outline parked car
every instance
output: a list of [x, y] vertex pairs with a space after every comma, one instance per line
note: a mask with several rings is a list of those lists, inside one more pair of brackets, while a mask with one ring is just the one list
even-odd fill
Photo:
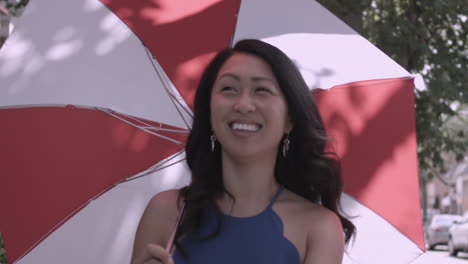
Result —
[[450, 228], [449, 232], [448, 251], [451, 256], [456, 256], [458, 252], [463, 251], [468, 253], [468, 212], [465, 212], [462, 218], [454, 223]]
[[426, 231], [427, 235], [427, 247], [432, 250], [438, 245], [447, 245], [449, 240], [449, 229], [455, 221], [460, 221], [462, 217], [458, 215], [444, 214], [433, 215], [431, 222]]

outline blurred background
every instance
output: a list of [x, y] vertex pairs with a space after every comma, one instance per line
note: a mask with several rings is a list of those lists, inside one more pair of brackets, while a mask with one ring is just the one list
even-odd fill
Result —
[[[468, 48], [467, 44], [468, 34], [468, 5], [466, 0], [433, 1], [413, 0], [356, 0], [352, 1], [340, 0], [319, 0], [320, 3], [362, 35], [415, 76], [416, 122], [422, 211], [427, 248], [439, 254], [458, 260], [468, 260], [468, 254], [457, 251], [468, 250], [468, 86]], [[14, 25], [21, 15], [29, 0], [0, 0], [0, 48], [14, 29]], [[7, 263], [0, 232], [0, 264]]]

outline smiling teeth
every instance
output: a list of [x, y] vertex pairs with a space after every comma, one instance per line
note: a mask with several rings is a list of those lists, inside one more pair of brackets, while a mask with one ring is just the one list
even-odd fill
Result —
[[235, 130], [243, 130], [253, 132], [258, 131], [259, 127], [257, 125], [249, 124], [243, 124], [235, 123], [232, 125], [232, 129]]

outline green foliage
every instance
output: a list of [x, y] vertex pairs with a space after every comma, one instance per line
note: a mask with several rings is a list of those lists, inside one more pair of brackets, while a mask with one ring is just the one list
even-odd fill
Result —
[[29, 0], [7, 0], [5, 6], [8, 11], [9, 11], [11, 15], [15, 16], [19, 16], [21, 11], [21, 9], [22, 11], [27, 4], [28, 4]]
[[[416, 126], [417, 132], [419, 165], [421, 170], [426, 170], [440, 174], [446, 171], [443, 155], [449, 154], [460, 160], [467, 154], [468, 144], [468, 127], [465, 116], [459, 113], [459, 109], [467, 109], [468, 99], [468, 49], [467, 45], [468, 27], [468, 5], [466, 0], [439, 1], [435, 0], [357, 0], [353, 1], [337, 0], [319, 0], [320, 3], [346, 22], [354, 29], [359, 32], [411, 73], [418, 73], [422, 75], [428, 89], [423, 90], [416, 90]], [[455, 109], [453, 105], [460, 105], [465, 106]]]

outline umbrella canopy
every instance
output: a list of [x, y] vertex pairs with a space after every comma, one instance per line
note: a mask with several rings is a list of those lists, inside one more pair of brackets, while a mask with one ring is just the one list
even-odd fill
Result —
[[336, 140], [333, 146], [342, 158], [346, 193], [342, 203], [358, 229], [358, 235], [344, 261], [352, 263], [408, 263], [422, 254], [423, 241], [416, 162], [413, 85], [408, 73], [389, 58], [314, 1], [268, 1], [264, 0], [226, 1], [213, 0], [193, 1], [154, 0], [138, 1], [108, 0], [65, 1], [61, 0], [43, 0], [30, 3], [10, 38], [0, 52], [0, 120], [4, 128], [0, 133], [1, 182], [0, 207], [6, 217], [0, 217], [0, 230], [4, 235], [8, 259], [20, 263], [128, 263], [136, 225], [148, 200], [161, 190], [183, 186], [189, 182], [189, 173], [183, 162], [183, 142], [189, 128], [193, 95], [202, 70], [217, 51], [236, 40], [244, 38], [260, 38], [282, 49], [297, 63], [310, 88], [330, 89], [314, 92], [322, 116], [330, 133]]

